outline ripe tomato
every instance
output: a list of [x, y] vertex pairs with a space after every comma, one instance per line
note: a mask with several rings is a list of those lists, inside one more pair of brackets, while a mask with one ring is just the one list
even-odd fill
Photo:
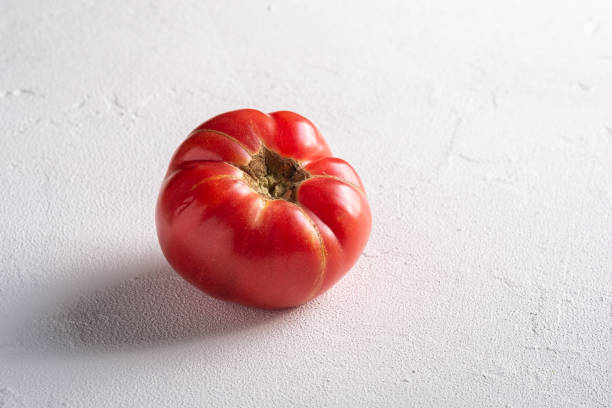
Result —
[[260, 308], [286, 308], [304, 303], [327, 290], [343, 276], [357, 260], [367, 241], [371, 226], [371, 214], [362, 182], [352, 167], [346, 161], [331, 156], [331, 151], [316, 127], [307, 119], [295, 113], [284, 111], [266, 114], [251, 108], [220, 114], [198, 126], [178, 148], [171, 160], [157, 203], [156, 222], [160, 245], [171, 266], [189, 282], [214, 297]]

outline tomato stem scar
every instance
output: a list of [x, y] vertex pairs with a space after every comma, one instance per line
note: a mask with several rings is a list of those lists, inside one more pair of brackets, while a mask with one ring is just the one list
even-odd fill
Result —
[[271, 199], [281, 199], [296, 203], [296, 194], [297, 188], [301, 182], [309, 178], [310, 174], [295, 160], [291, 158], [283, 157], [277, 153], [270, 150], [263, 145], [258, 153], [253, 156], [249, 163], [241, 168], [245, 174], [244, 179], [255, 191]]

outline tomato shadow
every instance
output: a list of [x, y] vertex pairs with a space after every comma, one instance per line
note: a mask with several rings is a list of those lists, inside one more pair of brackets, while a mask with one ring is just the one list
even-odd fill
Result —
[[[144, 349], [182, 342], [203, 340], [207, 338], [227, 335], [259, 325], [285, 314], [290, 311], [272, 311], [250, 308], [218, 300], [204, 294], [179, 277], [167, 264], [160, 255], [130, 262], [122, 267], [121, 274], [131, 277], [115, 284], [91, 289], [53, 307], [30, 326], [21, 344], [40, 351], [65, 352], [100, 352], [125, 349]], [[106, 267], [87, 272], [87, 276], [103, 276], [109, 272]]]

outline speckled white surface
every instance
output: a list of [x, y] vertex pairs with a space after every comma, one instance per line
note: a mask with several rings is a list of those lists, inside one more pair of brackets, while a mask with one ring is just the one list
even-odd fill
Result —
[[[612, 5], [609, 1], [383, 1], [359, 3], [260, 1], [65, 1], [3, 0], [0, 4], [0, 180], [2, 225], [0, 292], [0, 407], [234, 407], [239, 406], [612, 407]], [[375, 217], [371, 239], [360, 262], [333, 290], [302, 308], [278, 313], [253, 310], [209, 299], [175, 276], [159, 253], [154, 226], [154, 203], [170, 154], [192, 128], [210, 116], [244, 106], [268, 111], [288, 109], [304, 114], [319, 126], [336, 154], [355, 165], [366, 185]]]

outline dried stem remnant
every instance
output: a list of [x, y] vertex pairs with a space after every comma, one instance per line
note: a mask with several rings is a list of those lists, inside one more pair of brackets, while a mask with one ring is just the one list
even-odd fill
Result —
[[241, 167], [245, 174], [245, 179], [250, 186], [258, 192], [272, 199], [282, 199], [296, 203], [296, 193], [298, 185], [303, 181], [310, 177], [309, 173], [301, 167], [299, 163], [293, 159], [284, 157], [262, 146], [259, 152], [253, 156], [248, 165]]

